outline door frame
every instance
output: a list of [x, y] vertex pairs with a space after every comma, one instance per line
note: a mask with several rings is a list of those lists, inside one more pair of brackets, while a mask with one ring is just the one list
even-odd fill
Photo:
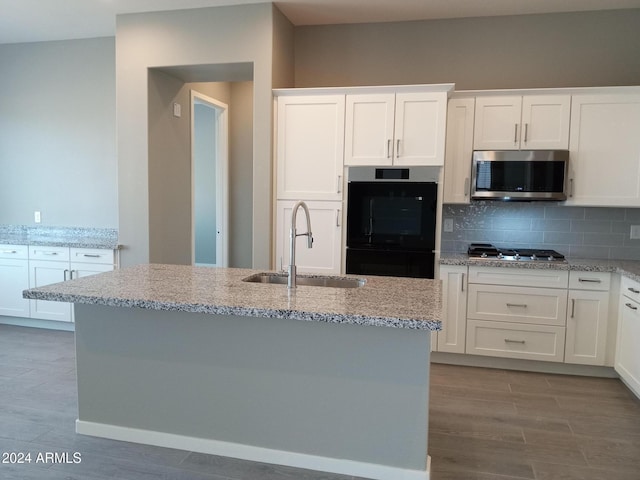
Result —
[[191, 182], [191, 256], [192, 264], [195, 265], [195, 226], [196, 222], [195, 215], [195, 159], [194, 150], [195, 104], [202, 104], [207, 105], [214, 109], [217, 115], [215, 132], [216, 140], [216, 161], [217, 165], [216, 180], [216, 264], [208, 266], [228, 267], [229, 223], [228, 170], [229, 154], [228, 145], [229, 141], [228, 126], [228, 105], [220, 101], [191, 89], [190, 94], [190, 110]]

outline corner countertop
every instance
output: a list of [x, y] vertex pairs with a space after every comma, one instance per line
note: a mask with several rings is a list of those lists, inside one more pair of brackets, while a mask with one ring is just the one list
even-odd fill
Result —
[[135, 266], [46, 286], [26, 290], [23, 294], [25, 298], [120, 307], [258, 317], [282, 318], [298, 320], [424, 330], [441, 330], [441, 282], [436, 280], [374, 276], [356, 276], [367, 280], [361, 288], [339, 288], [300, 286], [290, 294], [286, 286], [244, 282], [241, 280], [260, 271], [247, 269], [197, 267], [176, 265], [149, 264]]
[[466, 253], [441, 253], [440, 260], [440, 265], [449, 265], [497, 267], [533, 269], [546, 269], [603, 272], [617, 273], [636, 281], [640, 281], [640, 261], [630, 260], [583, 259], [577, 258], [570, 258], [561, 262], [528, 262], [508, 261], [493, 259], [489, 259], [469, 258]]
[[40, 227], [5, 225], [0, 225], [0, 244], [7, 245], [25, 245], [59, 247], [108, 249], [119, 249], [117, 229], [67, 227]]

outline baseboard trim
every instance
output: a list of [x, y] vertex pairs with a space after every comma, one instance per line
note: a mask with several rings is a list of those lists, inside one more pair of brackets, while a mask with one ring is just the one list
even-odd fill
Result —
[[515, 359], [468, 354], [460, 354], [444, 352], [431, 352], [431, 362], [464, 366], [470, 366], [534, 372], [573, 375], [613, 378], [617, 378], [618, 376], [613, 367], [582, 365], [519, 359]]
[[68, 331], [75, 332], [75, 324], [71, 322], [65, 322], [18, 317], [0, 316], [0, 324], [11, 325], [32, 328], [37, 328], [53, 330]]
[[362, 462], [290, 452], [228, 442], [118, 426], [85, 421], [76, 420], [76, 432], [80, 434], [144, 444], [236, 458], [244, 460], [269, 463], [307, 469], [367, 478], [375, 480], [429, 480], [430, 464], [430, 457], [428, 457], [425, 471], [413, 470]]

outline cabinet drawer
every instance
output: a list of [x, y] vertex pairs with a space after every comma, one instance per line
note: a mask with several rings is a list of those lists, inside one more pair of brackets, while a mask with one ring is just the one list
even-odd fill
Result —
[[467, 317], [471, 319], [549, 325], [565, 326], [566, 322], [567, 290], [489, 285], [469, 284], [468, 295], [468, 308]]
[[610, 290], [611, 274], [606, 272], [571, 271], [569, 274], [569, 289], [590, 290], [599, 290], [603, 291]]
[[621, 283], [620, 290], [623, 295], [636, 301], [640, 303], [640, 283], [623, 276], [621, 279]]
[[467, 327], [466, 353], [471, 354], [558, 362], [562, 362], [564, 357], [565, 327], [538, 325], [527, 325], [499, 322], [469, 320]]
[[477, 283], [498, 285], [521, 286], [556, 288], [567, 288], [568, 282], [569, 272], [564, 270], [544, 269], [511, 268], [493, 267], [487, 267], [469, 266], [469, 283]]
[[72, 262], [103, 264], [107, 264], [111, 265], [114, 264], [114, 252], [110, 249], [100, 249], [80, 248], [72, 247], [70, 250], [70, 258]]
[[28, 259], [28, 246], [23, 245], [0, 244], [0, 258], [13, 259]]
[[69, 261], [69, 247], [38, 246], [31, 246], [29, 252], [29, 258], [32, 259], [42, 260], [57, 261]]

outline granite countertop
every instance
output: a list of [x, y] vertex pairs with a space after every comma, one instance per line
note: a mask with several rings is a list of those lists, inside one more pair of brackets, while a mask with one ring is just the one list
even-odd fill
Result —
[[0, 225], [0, 244], [9, 245], [23, 245], [69, 247], [80, 248], [115, 249], [120, 248], [117, 230], [111, 229], [68, 227], [40, 227], [20, 226]]
[[561, 262], [535, 262], [531, 261], [527, 262], [510, 261], [491, 259], [469, 258], [466, 253], [441, 253], [440, 260], [440, 264], [445, 265], [456, 265], [516, 268], [535, 269], [547, 269], [602, 272], [618, 273], [636, 281], [640, 281], [640, 261], [626, 260], [589, 259], [571, 258]]
[[244, 282], [241, 280], [260, 271], [247, 269], [217, 268], [151, 264], [135, 266], [24, 291], [24, 298], [124, 307], [135, 307], [148, 309], [277, 318], [425, 330], [441, 330], [441, 284], [438, 280], [371, 276], [358, 276], [367, 280], [361, 288], [339, 288], [300, 286], [290, 294], [286, 286]]

